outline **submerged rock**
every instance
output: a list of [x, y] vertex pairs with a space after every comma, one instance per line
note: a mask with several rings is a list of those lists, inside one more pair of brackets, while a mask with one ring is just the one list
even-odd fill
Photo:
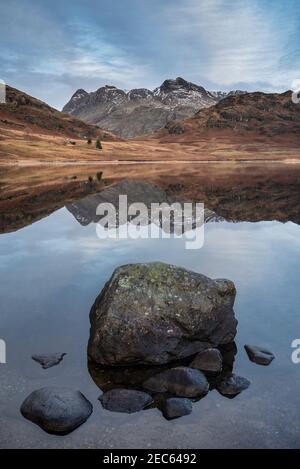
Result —
[[233, 371], [234, 364], [235, 360], [235, 357], [237, 353], [237, 347], [235, 343], [236, 342], [232, 342], [221, 346], [219, 349], [222, 355], [222, 362], [223, 360], [222, 366], [222, 370], [223, 374], [228, 373]]
[[38, 355], [32, 355], [32, 359], [40, 364], [41, 364], [42, 368], [45, 369], [49, 368], [58, 364], [62, 361], [64, 356], [67, 354], [65, 353], [54, 353], [56, 354]]
[[174, 396], [192, 398], [201, 397], [207, 394], [209, 390], [209, 384], [204, 374], [198, 370], [186, 367], [177, 367], [175, 368], [168, 369], [150, 378], [143, 383], [143, 388], [151, 392], [158, 393], [168, 393]]
[[143, 390], [143, 383], [150, 378], [162, 371], [165, 371], [166, 365], [161, 367], [155, 366], [147, 366], [107, 367], [102, 367], [89, 360], [88, 363], [88, 369], [91, 377], [95, 383], [103, 393], [115, 388], [122, 389], [136, 389]]
[[222, 356], [219, 350], [215, 348], [210, 348], [198, 353], [190, 365], [190, 367], [204, 371], [218, 373], [222, 371]]
[[78, 391], [74, 391], [67, 388], [53, 387], [45, 387], [34, 391], [26, 398], [22, 405], [20, 410], [23, 416], [27, 419], [38, 425], [47, 432], [57, 434], [66, 434], [71, 432], [85, 422], [91, 414], [93, 409], [92, 404]]
[[153, 401], [152, 397], [148, 394], [144, 392], [130, 389], [117, 389], [117, 388], [106, 392], [101, 396], [99, 398], [104, 408], [111, 411], [117, 412], [132, 413], [140, 411], [151, 404]]
[[234, 397], [246, 389], [250, 386], [250, 381], [243, 377], [236, 375], [232, 373], [230, 373], [226, 375], [217, 383], [217, 390], [224, 396], [233, 398]]
[[172, 419], [178, 418], [183, 416], [188, 415], [192, 412], [192, 403], [189, 399], [183, 398], [170, 398], [165, 401], [162, 407], [162, 411], [165, 418], [169, 420]]
[[155, 262], [154, 263], [125, 265], [116, 269], [95, 302], [90, 312], [91, 328], [88, 349], [89, 357], [98, 364], [112, 366], [118, 365], [165, 364], [194, 354], [206, 348], [231, 342], [235, 336], [237, 322], [234, 316], [233, 306], [236, 292], [233, 282], [226, 280], [213, 280], [205, 276], [176, 266]]
[[266, 366], [270, 364], [273, 360], [275, 357], [272, 352], [271, 352], [267, 349], [257, 346], [249, 345], [245, 345], [244, 347], [250, 360], [251, 361], [257, 364]]

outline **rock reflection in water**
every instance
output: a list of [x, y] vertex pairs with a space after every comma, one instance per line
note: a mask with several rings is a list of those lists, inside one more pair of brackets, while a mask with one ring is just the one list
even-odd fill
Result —
[[[196, 372], [199, 371], [189, 367], [195, 357], [194, 356], [186, 359], [174, 362], [164, 366], [114, 367], [102, 367], [89, 360], [88, 363], [88, 369], [92, 378], [95, 383], [103, 393], [100, 397], [102, 403], [109, 401], [109, 406], [103, 405], [106, 409], [111, 411], [131, 413], [146, 408], [151, 408], [155, 407], [161, 410], [165, 418], [174, 418], [190, 413], [187, 396], [189, 390], [185, 393], [184, 387], [186, 382], [178, 373], [179, 380], [176, 384], [181, 388], [179, 394], [173, 394], [169, 392], [150, 391], [148, 384], [150, 380], [154, 380], [159, 375], [167, 376], [170, 370], [190, 370]], [[209, 384], [209, 388], [208, 392], [217, 389], [221, 383], [230, 381], [231, 387], [228, 396], [222, 391], [222, 395], [229, 398], [233, 398], [246, 388], [245, 383], [247, 380], [240, 377], [236, 380], [230, 378], [235, 376], [233, 372], [235, 356], [237, 352], [236, 344], [233, 342], [222, 347], [219, 347], [223, 361], [223, 367], [222, 372], [218, 373], [212, 372], [199, 372], [205, 376]], [[196, 402], [205, 397], [207, 391], [200, 396], [189, 397], [190, 402]], [[141, 392], [151, 396], [152, 403], [145, 398], [145, 394], [140, 394]], [[103, 397], [107, 393], [112, 394], [105, 399]], [[234, 390], [235, 380], [237, 385], [236, 392]], [[120, 392], [111, 393], [112, 389]], [[127, 392], [129, 391], [137, 391], [137, 393]], [[240, 386], [242, 380], [244, 386]], [[108, 399], [108, 397], [113, 397], [113, 399]]]

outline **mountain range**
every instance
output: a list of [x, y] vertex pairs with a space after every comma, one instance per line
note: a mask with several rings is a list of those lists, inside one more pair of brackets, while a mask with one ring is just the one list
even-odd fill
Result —
[[[122, 135], [145, 134], [145, 129], [155, 128], [154, 132], [141, 140], [154, 139], [163, 143], [188, 143], [225, 138], [232, 142], [240, 140], [245, 142], [262, 141], [288, 146], [298, 145], [300, 140], [300, 105], [292, 101], [291, 92], [279, 93], [268, 93], [256, 92], [252, 93], [232, 92], [212, 105], [212, 93], [186, 82], [183, 90], [176, 79], [164, 84], [147, 98], [149, 90], [133, 90], [127, 93], [115, 88], [109, 92], [106, 86], [97, 91], [103, 96], [100, 102], [104, 102], [103, 94], [107, 99], [105, 105], [95, 105], [95, 109], [102, 108], [107, 110], [107, 115], [101, 122], [101, 128], [80, 114], [89, 111], [91, 104], [91, 96], [97, 101], [99, 97], [83, 93], [78, 98], [80, 104], [76, 104], [77, 100], [73, 98], [62, 112], [31, 96], [10, 86], [6, 88], [6, 104], [0, 104], [0, 125], [4, 130], [9, 128], [28, 133], [44, 133], [82, 139], [99, 137], [103, 140], [120, 140], [120, 137], [106, 130], [109, 126], [104, 123], [114, 122]], [[115, 109], [116, 105], [112, 103], [112, 96], [121, 96], [118, 111]], [[184, 119], [178, 109], [188, 109], [192, 116]], [[198, 97], [190, 101], [190, 106], [185, 105], [193, 94]], [[129, 97], [129, 104], [123, 102], [124, 94]], [[79, 113], [79, 117], [66, 113], [67, 109], [74, 114]], [[149, 105], [145, 105], [145, 99], [149, 99]], [[199, 109], [200, 101], [205, 108]], [[173, 106], [174, 112], [166, 110]], [[71, 107], [72, 102], [77, 109]], [[171, 119], [179, 114], [179, 118]], [[126, 119], [125, 112], [129, 112]]]
[[232, 91], [228, 93], [219, 91], [215, 92], [208, 91], [203, 87], [190, 82], [179, 77], [175, 79], [167, 79], [158, 87], [152, 91], [145, 88], [133, 89], [127, 92], [114, 86], [106, 85], [93, 92], [89, 93], [82, 89], [78, 89], [73, 95], [70, 100], [63, 108], [63, 112], [77, 117], [90, 124], [94, 124], [123, 138], [132, 138], [143, 135], [148, 135], [162, 128], [171, 121], [185, 119], [193, 116], [197, 111], [214, 105], [227, 96], [242, 94], [244, 91]]

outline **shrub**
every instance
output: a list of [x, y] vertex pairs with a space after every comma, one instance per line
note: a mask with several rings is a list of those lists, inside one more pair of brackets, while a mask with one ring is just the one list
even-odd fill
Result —
[[100, 171], [96, 173], [97, 180], [100, 181], [102, 178], [103, 173], [104, 172]]
[[101, 139], [97, 138], [96, 143], [96, 149], [102, 149], [102, 145], [100, 140]]
[[90, 144], [88, 145], [92, 144], [92, 139], [90, 138], [88, 138], [87, 143], [88, 144]]

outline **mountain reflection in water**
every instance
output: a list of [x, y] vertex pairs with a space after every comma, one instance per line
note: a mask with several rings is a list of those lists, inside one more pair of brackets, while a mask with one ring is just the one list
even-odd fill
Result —
[[[256, 222], [206, 223], [204, 247], [196, 251], [186, 250], [181, 239], [114, 240], [97, 238], [94, 224], [81, 225], [67, 209], [46, 212], [35, 224], [34, 204], [30, 204], [30, 221], [25, 220], [26, 209], [16, 205], [15, 213], [2, 212], [2, 231], [12, 231], [22, 226], [27, 228], [0, 235], [0, 276], [1, 336], [7, 343], [7, 364], [1, 367], [0, 408], [0, 447], [74, 447], [133, 448], [150, 446], [160, 448], [295, 448], [299, 447], [300, 418], [299, 367], [291, 361], [291, 342], [300, 335], [299, 307], [300, 301], [299, 283], [300, 267], [299, 186], [296, 168], [285, 180], [283, 171], [277, 186], [269, 174], [262, 188], [242, 185], [239, 197], [227, 188], [207, 183], [206, 190], [201, 192], [200, 183], [177, 180], [161, 186], [169, 198], [191, 200], [191, 195], [227, 220], [251, 220]], [[238, 353], [225, 361], [235, 374], [245, 377], [251, 382], [250, 387], [233, 399], [226, 399], [213, 389], [202, 399], [194, 404], [192, 415], [168, 423], [156, 407], [130, 415], [105, 411], [98, 400], [100, 392], [123, 386], [138, 389], [148, 370], [142, 370], [100, 369], [87, 362], [87, 345], [89, 334], [89, 312], [96, 297], [117, 266], [155, 260], [170, 263], [216, 278], [228, 278], [234, 281], [237, 289], [235, 312], [238, 322], [236, 341]], [[19, 412], [20, 404], [35, 389], [53, 385], [79, 389], [93, 404], [94, 412], [87, 422], [67, 437], [51, 437], [31, 423], [23, 419]], [[250, 362], [244, 350], [246, 342], [268, 347], [277, 358], [266, 368]], [[63, 362], [45, 371], [31, 359], [32, 354], [67, 352]], [[15, 216], [22, 213], [22, 217], [16, 221]]]
[[100, 185], [95, 183], [91, 184], [73, 181], [66, 183], [64, 188], [54, 188], [42, 191], [42, 186], [36, 193], [32, 190], [24, 191], [23, 186], [19, 189], [14, 187], [14, 195], [7, 197], [2, 193], [0, 197], [0, 233], [10, 232], [31, 224], [65, 205], [82, 225], [97, 221], [95, 214], [95, 208], [101, 202], [105, 201], [117, 205], [120, 192], [119, 187], [128, 197], [128, 203], [137, 202], [145, 202], [147, 206], [152, 202], [190, 201], [204, 203], [205, 208], [211, 211], [219, 218], [224, 218], [229, 221], [268, 221], [275, 220], [283, 222], [291, 221], [300, 224], [300, 193], [299, 189], [300, 181], [300, 169], [297, 165], [279, 164], [258, 166], [242, 164], [222, 166], [213, 164], [200, 166], [196, 169], [187, 165], [179, 170], [172, 168], [173, 177], [164, 167], [156, 168], [157, 176], [145, 179], [145, 168], [141, 167], [137, 174], [141, 174], [136, 181], [148, 181], [142, 185], [135, 182], [135, 191], [128, 178], [104, 179]]

